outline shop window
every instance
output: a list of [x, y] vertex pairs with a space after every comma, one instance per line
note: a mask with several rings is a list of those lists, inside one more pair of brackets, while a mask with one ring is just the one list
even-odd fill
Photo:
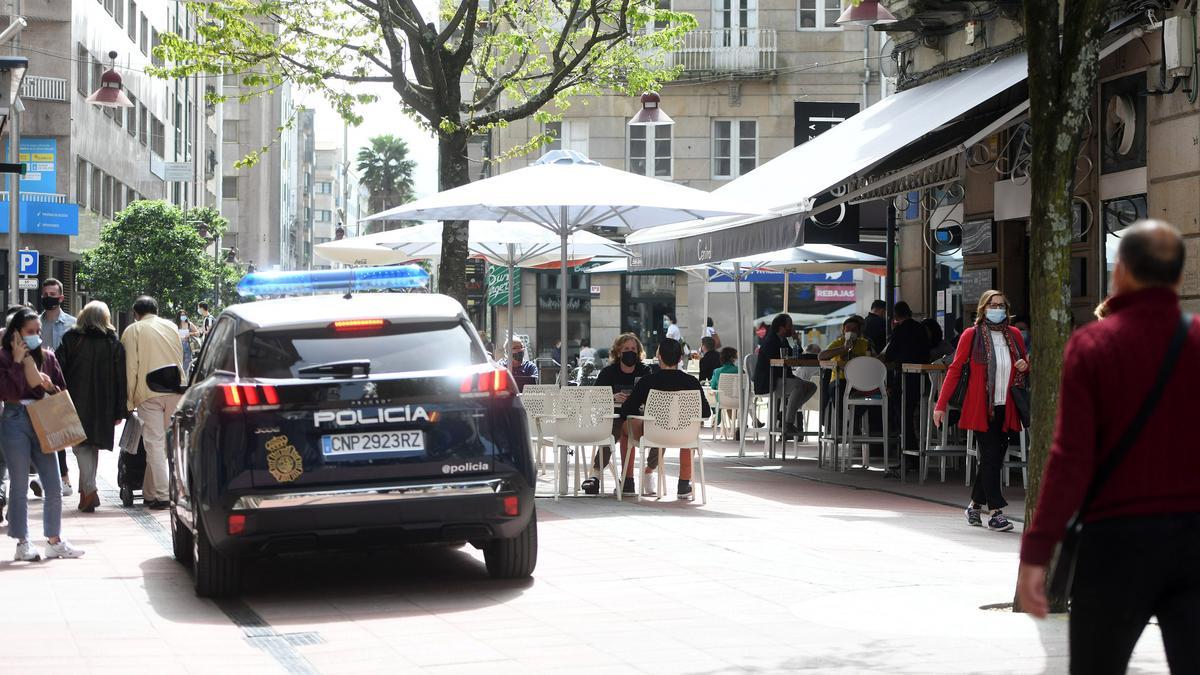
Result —
[[653, 355], [657, 348], [658, 343], [665, 335], [664, 316], [675, 313], [676, 281], [674, 273], [648, 273], [623, 275], [620, 332], [632, 332], [641, 340], [648, 355]]
[[[537, 327], [537, 357], [542, 358], [549, 358], [555, 343], [560, 337], [560, 287], [561, 273], [556, 272], [539, 272], [536, 277], [538, 310]], [[589, 279], [587, 274], [571, 273], [566, 276], [570, 280], [567, 292], [567, 313], [568, 343], [570, 354], [577, 354], [580, 339], [590, 339], [591, 302]]]

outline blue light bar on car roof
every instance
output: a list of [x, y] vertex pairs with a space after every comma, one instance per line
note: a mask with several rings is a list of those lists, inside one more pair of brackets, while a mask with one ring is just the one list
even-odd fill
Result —
[[427, 286], [429, 274], [415, 264], [402, 266], [354, 268], [312, 271], [286, 271], [256, 272], [246, 275], [237, 286], [238, 293], [243, 296], [299, 295], [329, 292], [360, 292], [370, 290], [387, 290], [417, 288]]

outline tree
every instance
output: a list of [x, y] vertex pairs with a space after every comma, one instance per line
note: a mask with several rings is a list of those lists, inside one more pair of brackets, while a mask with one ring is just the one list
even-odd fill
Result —
[[[151, 71], [163, 77], [183, 77], [202, 72], [217, 75], [240, 73], [243, 85], [270, 92], [287, 80], [323, 93], [348, 121], [358, 122], [353, 105], [375, 99], [369, 94], [351, 92], [353, 83], [388, 83], [401, 100], [401, 110], [437, 135], [439, 190], [469, 183], [468, 144], [472, 137], [532, 116], [542, 123], [559, 119], [573, 97], [613, 90], [635, 95], [677, 75], [682, 67], [668, 64], [667, 55], [696, 23], [690, 15], [659, 8], [658, 0], [487, 0], [445, 0], [439, 17], [424, 17], [413, 0], [212, 0], [187, 2], [188, 9], [204, 19], [197, 26], [198, 40], [167, 33], [154, 54], [173, 63]], [[439, 291], [464, 299], [467, 222], [448, 222], [441, 252]], [[508, 153], [522, 154], [548, 141], [546, 134], [538, 134], [528, 143]]]
[[[1031, 222], [1030, 271], [1031, 319], [1038, 332], [1031, 356], [1031, 427], [1039, 432], [1031, 435], [1025, 522], [1032, 523], [1045, 462], [1048, 455], [1057, 412], [1060, 370], [1053, 365], [1060, 363], [1070, 328], [1070, 303], [1069, 270], [1072, 229], [1071, 205], [1075, 187], [1077, 161], [1097, 84], [1100, 39], [1105, 29], [1108, 0], [1072, 0], [1063, 3], [1040, 0], [1024, 0], [1025, 42], [1028, 47], [1031, 144]], [[1050, 598], [1053, 609], [1065, 612], [1065, 598]]]
[[[242, 301], [235, 288], [244, 275], [240, 266], [231, 262], [231, 258], [236, 255], [236, 249], [229, 250], [230, 255], [223, 249], [220, 256], [214, 257], [206, 256], [206, 260], [212, 270], [214, 285], [218, 274], [222, 280], [220, 297], [212, 307], [214, 313], [220, 312], [219, 308]], [[197, 229], [205, 240], [219, 243], [228, 230], [229, 220], [221, 215], [220, 211], [213, 207], [195, 207], [183, 213], [184, 223]]]
[[370, 213], [376, 213], [412, 200], [413, 194], [412, 173], [415, 167], [415, 161], [408, 159], [408, 146], [404, 140], [390, 135], [383, 135], [370, 138], [370, 147], [360, 148], [357, 157], [357, 168], [361, 175], [363, 182], [370, 191], [369, 202]]
[[183, 211], [164, 201], [136, 201], [117, 214], [115, 219], [100, 231], [100, 246], [83, 252], [79, 278], [92, 296], [104, 300], [116, 311], [128, 309], [139, 295], [150, 294], [158, 300], [160, 308], [189, 308], [211, 297], [214, 264], [205, 252], [206, 242], [194, 226], [187, 224]]

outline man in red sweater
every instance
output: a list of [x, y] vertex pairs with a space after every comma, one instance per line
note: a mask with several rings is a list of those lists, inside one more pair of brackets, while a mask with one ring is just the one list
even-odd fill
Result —
[[[1200, 445], [1193, 417], [1200, 411], [1200, 320], [1194, 316], [1181, 353], [1157, 406], [1132, 446], [1085, 512], [1071, 599], [1070, 632], [1071, 672], [1076, 673], [1124, 673], [1137, 640], [1151, 616], [1157, 617], [1172, 672], [1200, 673]], [[1146, 221], [1126, 229], [1120, 244], [1106, 317], [1074, 332], [1064, 352], [1057, 424], [1034, 518], [1022, 541], [1017, 595], [1024, 609], [1041, 618], [1049, 611], [1045, 591], [1047, 566], [1071, 516], [1079, 509], [1089, 484], [1135, 416], [1140, 403], [1148, 396], [1181, 318], [1178, 290], [1184, 265], [1184, 243], [1178, 231], [1164, 222]]]

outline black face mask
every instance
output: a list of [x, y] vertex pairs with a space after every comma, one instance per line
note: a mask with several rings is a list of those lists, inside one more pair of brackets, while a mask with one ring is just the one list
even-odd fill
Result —
[[620, 356], [620, 360], [623, 365], [630, 366], [634, 366], [640, 362], [639, 355], [635, 352], [623, 352]]
[[518, 363], [523, 362], [525, 353], [524, 351], [518, 351], [512, 353], [512, 361]]
[[43, 310], [52, 310], [58, 308], [60, 305], [62, 300], [60, 297], [42, 296], [40, 300], [40, 303]]

